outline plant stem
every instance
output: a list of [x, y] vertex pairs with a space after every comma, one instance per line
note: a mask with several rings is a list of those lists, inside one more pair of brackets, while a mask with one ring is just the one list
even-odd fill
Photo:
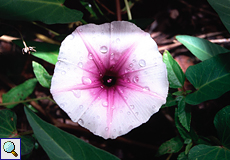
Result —
[[96, 1], [93, 1], [94, 6], [95, 6], [100, 14], [108, 21], [110, 20], [103, 14], [103, 13], [97, 4]]
[[132, 17], [129, 5], [127, 0], [124, 0], [127, 12], [128, 18], [128, 20], [132, 20]]
[[83, 19], [81, 19], [81, 21], [83, 24], [87, 24], [87, 22]]
[[21, 101], [14, 102], [2, 103], [0, 105], [1, 106], [14, 105], [12, 104], [24, 103], [28, 102], [41, 100], [46, 99], [47, 99], [55, 103], [50, 97], [41, 97], [39, 98], [29, 99]]
[[50, 32], [56, 36], [59, 36], [60, 34], [56, 32], [45, 27], [35, 22], [32, 22], [32, 24], [36, 25]]
[[24, 39], [20, 31], [15, 27], [11, 25], [3, 23], [0, 22], [2, 24], [10, 27], [15, 29], [20, 35], [22, 41], [25, 48], [28, 48], [25, 41], [24, 40]]
[[20, 31], [15, 27], [11, 25], [4, 23], [2, 23], [0, 22], [2, 24], [10, 27], [15, 29], [20, 35], [21, 38], [23, 42], [23, 44], [26, 48], [27, 47], [22, 35]]
[[18, 135], [23, 136], [24, 135], [28, 135], [33, 133], [33, 130], [29, 130], [31, 131], [27, 131], [19, 133]]
[[116, 0], [116, 7], [117, 17], [117, 21], [121, 21], [122, 20], [121, 15], [120, 1], [121, 0]]

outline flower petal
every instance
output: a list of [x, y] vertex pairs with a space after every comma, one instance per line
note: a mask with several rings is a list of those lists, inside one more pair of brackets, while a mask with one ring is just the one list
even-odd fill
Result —
[[[55, 69], [51, 87], [51, 92], [55, 101], [70, 117], [73, 121], [88, 129], [95, 134], [101, 136], [106, 139], [109, 138], [115, 138], [126, 133], [145, 122], [150, 118], [152, 114], [156, 113], [159, 109], [166, 101], [168, 89], [168, 85], [166, 67], [162, 60], [162, 57], [158, 50], [155, 42], [149, 35], [133, 24], [129, 22], [121, 21], [123, 22], [115, 22], [98, 25], [90, 24], [79, 27], [62, 42], [58, 59]], [[116, 84], [110, 87], [105, 86], [102, 78], [107, 72], [115, 74], [116, 80]]]

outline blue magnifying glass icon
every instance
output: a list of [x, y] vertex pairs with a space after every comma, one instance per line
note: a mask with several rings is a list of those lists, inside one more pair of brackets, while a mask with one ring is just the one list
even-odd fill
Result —
[[15, 146], [13, 142], [9, 141], [8, 141], [4, 143], [3, 147], [4, 151], [8, 153], [12, 153], [16, 158], [18, 155], [14, 150], [15, 150]]

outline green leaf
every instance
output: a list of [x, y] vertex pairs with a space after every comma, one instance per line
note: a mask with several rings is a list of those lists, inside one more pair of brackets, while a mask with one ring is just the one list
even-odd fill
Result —
[[186, 35], [179, 35], [175, 38], [180, 42], [187, 47], [187, 49], [199, 59], [202, 61], [203, 61], [221, 53], [225, 53], [230, 51], [216, 44], [212, 43], [207, 40], [199, 38]]
[[211, 146], [200, 144], [202, 145], [198, 145], [192, 148], [189, 153], [189, 159], [193, 160], [197, 159], [208, 160], [212, 159], [213, 160], [225, 160], [230, 159], [230, 125], [229, 127], [230, 121], [230, 105], [229, 105], [219, 111], [216, 115], [214, 119], [214, 124], [217, 130], [222, 146]]
[[0, 2], [0, 18], [5, 19], [13, 20], [34, 21], [39, 21], [43, 22], [47, 24], [64, 23], [76, 22], [77, 21], [81, 20], [83, 15], [82, 12], [65, 7], [63, 4], [66, 1], [64, 0], [15, 0], [3, 1], [5, 0], [1, 1]]
[[173, 97], [171, 93], [168, 93], [167, 99], [166, 100], [166, 104], [164, 104], [161, 108], [169, 107], [174, 106], [177, 104], [177, 100]]
[[[16, 102], [21, 101], [28, 97], [33, 91], [35, 87], [37, 82], [36, 78], [31, 78], [33, 79], [30, 79], [19, 85], [13, 88], [5, 94], [3, 94], [2, 99], [3, 99], [3, 103], [5, 103]], [[8, 108], [12, 108], [18, 104], [11, 104], [6, 106]]]
[[61, 160], [66, 159], [83, 160], [101, 160], [105, 159], [112, 160], [118, 160], [118, 158], [104, 151], [93, 146], [74, 136], [59, 129], [52, 125], [47, 123], [42, 120], [36, 115], [31, 111], [25, 107], [25, 112], [28, 120], [31, 126], [38, 141], [43, 148], [46, 152], [51, 160]]
[[45, 69], [43, 66], [38, 63], [34, 61], [32, 63], [34, 73], [38, 81], [43, 87], [50, 88], [52, 76], [50, 75], [49, 74]]
[[87, 11], [88, 9], [88, 12], [92, 15], [90, 16], [96, 20], [98, 19], [98, 17], [92, 6], [93, 5], [88, 2], [84, 0], [80, 0], [79, 2], [84, 6]]
[[199, 136], [199, 138], [196, 142], [196, 144], [202, 144], [209, 145], [213, 145], [214, 142], [208, 138], [203, 136]]
[[25, 103], [24, 105], [28, 108], [32, 110], [33, 112], [38, 113], [38, 110], [35, 108], [30, 104]]
[[220, 146], [210, 146], [201, 144], [196, 146], [191, 149], [188, 155], [189, 159], [190, 160], [226, 160], [230, 159], [230, 151], [225, 148], [223, 148]]
[[185, 140], [187, 139], [191, 139], [195, 142], [197, 142], [199, 138], [198, 136], [193, 129], [194, 128], [190, 128], [190, 129], [189, 133], [182, 125], [179, 120], [178, 114], [178, 110], [179, 109], [175, 108], [175, 125], [178, 130], [178, 133], [179, 131], [181, 137]]
[[228, 106], [227, 106], [219, 111], [216, 115], [214, 119], [214, 124], [217, 130], [220, 141], [222, 145], [230, 150], [230, 105]]
[[181, 138], [177, 136], [178, 137], [175, 137], [163, 143], [159, 148], [157, 152], [157, 155], [155, 156], [159, 156], [169, 153], [175, 153], [179, 152], [182, 148], [183, 146], [183, 142]]
[[[35, 47], [36, 51], [36, 52], [31, 54], [34, 56], [40, 58], [50, 63], [55, 65], [57, 61], [58, 53], [59, 55], [59, 50], [60, 46], [58, 45], [52, 44], [41, 42], [30, 41], [26, 41], [28, 47], [29, 46]], [[13, 43], [14, 43], [21, 47], [22, 48], [24, 48], [23, 44], [21, 40], [14, 40]]]
[[185, 154], [185, 152], [183, 152], [179, 154], [177, 158], [177, 160], [188, 160], [188, 155]]
[[184, 128], [188, 131], [190, 131], [191, 115], [191, 108], [188, 104], [187, 106], [185, 102], [185, 97], [183, 97], [181, 96], [178, 102], [178, 117], [180, 122]]
[[19, 136], [20, 139], [21, 137], [21, 154], [24, 155], [31, 153], [34, 147], [35, 141], [35, 139], [31, 136], [25, 135], [27, 136]]
[[193, 85], [193, 86], [198, 90], [193, 93], [186, 96], [186, 101], [187, 103], [195, 105], [207, 100], [214, 99], [219, 97], [226, 92], [230, 90], [230, 65], [229, 61], [230, 57], [230, 53], [224, 53], [204, 61], [196, 65], [192, 66], [189, 67], [186, 72], [186, 76], [187, 78]]
[[183, 96], [184, 92], [182, 91], [177, 91], [173, 93], [172, 94], [172, 95], [179, 96]]
[[228, 30], [230, 33], [230, 13], [229, 15], [230, 11], [229, 13], [230, 5], [230, 1], [226, 0], [208, 0], [209, 3], [214, 9], [218, 14], [221, 20], [225, 26]]
[[16, 126], [17, 118], [15, 113], [7, 109], [3, 109], [5, 110], [0, 110], [0, 138], [4, 138], [15, 137], [17, 134]]
[[185, 150], [185, 151], [186, 156], [189, 152], [189, 151], [191, 148], [193, 144], [191, 141], [190, 143], [186, 145]]
[[182, 70], [178, 64], [173, 58], [169, 52], [167, 51], [165, 51], [163, 55], [163, 60], [166, 65], [167, 69], [169, 83], [171, 88], [180, 88], [184, 85], [185, 77], [185, 76]]

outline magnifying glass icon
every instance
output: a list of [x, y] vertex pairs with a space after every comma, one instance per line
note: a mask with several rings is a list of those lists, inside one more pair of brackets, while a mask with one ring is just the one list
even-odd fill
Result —
[[18, 155], [14, 150], [15, 150], [15, 146], [13, 142], [9, 141], [8, 141], [4, 143], [3, 147], [4, 151], [8, 153], [12, 153], [16, 158]]

